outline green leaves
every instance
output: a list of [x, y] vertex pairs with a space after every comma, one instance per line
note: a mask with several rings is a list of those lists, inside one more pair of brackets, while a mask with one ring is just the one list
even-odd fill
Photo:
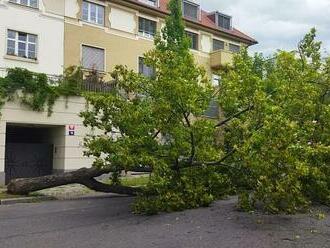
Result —
[[177, 0], [173, 0], [168, 4], [171, 13], [162, 32], [155, 40], [155, 48], [144, 55], [144, 62], [155, 70], [154, 77], [148, 78], [133, 71], [124, 66], [117, 66], [111, 74], [117, 86], [111, 95], [89, 94], [85, 96], [89, 104], [89, 108], [81, 114], [85, 125], [101, 132], [86, 138], [85, 144], [88, 150], [86, 154], [97, 158], [97, 166], [115, 169], [118, 172], [112, 175], [112, 180], [117, 181], [120, 170], [129, 170], [139, 166], [153, 168], [152, 177], [145, 193], [141, 195], [136, 206], [137, 212], [152, 213], [159, 211], [171, 211], [207, 205], [219, 197], [224, 195], [229, 187], [228, 178], [218, 173], [213, 169], [203, 168], [186, 169], [194, 164], [202, 164], [207, 161], [218, 161], [223, 153], [217, 148], [215, 121], [205, 120], [203, 116], [214, 94], [214, 91], [204, 69], [197, 64], [189, 49], [189, 40], [186, 35], [182, 18], [181, 6], [182, 2]]
[[[299, 53], [280, 51], [270, 59], [266, 59], [259, 55], [250, 58], [245, 51], [235, 58], [233, 68], [223, 75], [222, 90], [218, 100], [228, 116], [243, 109], [249, 105], [254, 105], [253, 109], [229, 124], [226, 128], [226, 141], [228, 146], [237, 148], [236, 157], [233, 161], [237, 167], [242, 166], [248, 168], [250, 176], [247, 180], [247, 184], [253, 189], [251, 202], [261, 201], [265, 209], [272, 213], [284, 212], [292, 213], [306, 208], [311, 199], [326, 203], [330, 203], [325, 196], [330, 194], [329, 179], [329, 158], [330, 132], [329, 103], [325, 102], [325, 97], [330, 87], [328, 63], [321, 60], [320, 51], [320, 42], [315, 41], [316, 33], [313, 28], [299, 44]], [[246, 195], [243, 202], [246, 206]]]
[[47, 107], [48, 115], [52, 115], [52, 108], [57, 98], [64, 95], [65, 97], [79, 94], [81, 90], [77, 87], [83, 78], [78, 78], [77, 75], [82, 75], [80, 69], [75, 67], [67, 69], [63, 79], [58, 81], [56, 86], [50, 85], [46, 74], [32, 72], [26, 69], [18, 68], [9, 69], [6, 78], [0, 78], [0, 91], [1, 101], [5, 102], [5, 101], [17, 99], [23, 104], [29, 107], [34, 111], [43, 111], [45, 107]]

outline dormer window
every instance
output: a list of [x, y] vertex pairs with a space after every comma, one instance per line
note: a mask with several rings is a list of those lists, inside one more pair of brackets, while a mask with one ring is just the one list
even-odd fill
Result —
[[217, 23], [219, 27], [225, 29], [230, 30], [232, 27], [232, 17], [230, 16], [219, 13], [218, 12], [217, 19]]
[[141, 2], [151, 6], [158, 7], [158, 0], [138, 0]]
[[183, 3], [183, 13], [184, 17], [195, 20], [198, 20], [199, 18], [199, 14], [200, 8], [198, 4], [188, 1], [184, 0]]

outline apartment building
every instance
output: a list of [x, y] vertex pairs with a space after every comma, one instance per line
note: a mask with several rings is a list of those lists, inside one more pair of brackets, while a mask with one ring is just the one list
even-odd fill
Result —
[[[77, 97], [72, 97], [68, 99], [60, 99], [55, 103], [53, 115], [48, 116], [46, 112], [36, 112], [14, 101], [7, 102], [0, 110], [1, 114], [0, 121], [0, 184], [8, 183], [11, 179], [19, 177], [33, 177], [67, 169], [74, 169], [91, 165], [92, 161], [83, 157], [83, 137], [86, 132], [83, 127], [82, 122], [77, 113], [84, 109], [85, 105], [84, 99]], [[64, 52], [64, 32], [65, 0], [0, 0], [0, 75], [4, 76], [7, 68], [20, 67], [46, 74], [52, 77], [63, 74]]]
[[[167, 5], [168, 0], [55, 0], [0, 0], [0, 54], [0, 76], [5, 74], [6, 68], [21, 67], [32, 71], [45, 73], [51, 76], [62, 74], [64, 68], [74, 65], [81, 65], [85, 70], [92, 69], [104, 74], [105, 79], [109, 79], [107, 72], [112, 71], [117, 64], [127, 65], [129, 68], [148, 76], [154, 71], [143, 64], [143, 54], [153, 48], [154, 35], [165, 25], [165, 19], [168, 14]], [[85, 107], [85, 100], [80, 97], [71, 97], [67, 99], [56, 100], [52, 115], [48, 117], [47, 112], [34, 112], [14, 101], [8, 102], [1, 108], [0, 129], [0, 184], [8, 183], [11, 179], [19, 177], [31, 177], [91, 166], [93, 160], [83, 156], [83, 137], [93, 131], [85, 129], [78, 115]], [[219, 79], [213, 74], [230, 62], [234, 53], [239, 51], [241, 47], [256, 44], [255, 40], [232, 27], [232, 17], [218, 11], [208, 12], [202, 10], [198, 2], [182, 0], [183, 11], [187, 34], [191, 39], [191, 50], [199, 64], [204, 66], [210, 78]]]
[[[110, 71], [118, 64], [125, 64], [131, 69], [145, 73], [151, 72], [143, 64], [143, 54], [153, 48], [153, 37], [164, 25], [165, 19], [168, 14], [167, 7], [168, 0], [143, 0], [81, 1], [69, 0], [66, 11], [65, 22], [65, 48], [64, 65], [67, 66], [79, 64], [86, 68], [93, 68], [102, 71]], [[232, 27], [232, 17], [216, 11], [210, 13], [203, 10], [197, 2], [182, 0], [183, 10], [187, 28], [187, 33], [191, 39], [191, 50], [200, 64], [204, 66], [210, 77], [223, 65], [231, 62], [233, 53], [239, 51], [240, 47], [254, 45], [256, 41], [243, 33]]]

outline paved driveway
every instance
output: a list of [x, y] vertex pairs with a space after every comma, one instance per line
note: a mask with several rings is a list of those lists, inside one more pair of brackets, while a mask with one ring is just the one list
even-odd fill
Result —
[[136, 216], [130, 213], [130, 205], [134, 199], [127, 197], [69, 201], [58, 201], [7, 206], [0, 206], [0, 248], [7, 248], [103, 248], [148, 248], [153, 247], [176, 248], [266, 248], [283, 248], [290, 247], [305, 248], [309, 247], [318, 248], [330, 248], [330, 211], [326, 208], [327, 216], [322, 222], [306, 215], [299, 215], [294, 217], [286, 216], [270, 216], [254, 214], [252, 215], [235, 211], [235, 199], [217, 202], [212, 207], [170, 214], [164, 214], [156, 216]]

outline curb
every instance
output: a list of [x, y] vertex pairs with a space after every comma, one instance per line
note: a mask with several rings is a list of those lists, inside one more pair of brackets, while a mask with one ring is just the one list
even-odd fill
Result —
[[85, 200], [93, 200], [97, 199], [114, 198], [128, 197], [132, 197], [133, 196], [120, 195], [108, 193], [104, 194], [96, 195], [76, 196], [64, 198], [59, 198], [48, 196], [44, 196], [32, 197], [34, 196], [28, 197], [12, 198], [4, 199], [0, 200], [0, 205], [11, 205], [25, 203], [35, 203], [45, 201], [64, 201]]
[[0, 201], [0, 205], [10, 205], [24, 203], [33, 203], [43, 201], [55, 200], [55, 198], [46, 196], [39, 196], [37, 197], [25, 197], [15, 198], [1, 199]]

